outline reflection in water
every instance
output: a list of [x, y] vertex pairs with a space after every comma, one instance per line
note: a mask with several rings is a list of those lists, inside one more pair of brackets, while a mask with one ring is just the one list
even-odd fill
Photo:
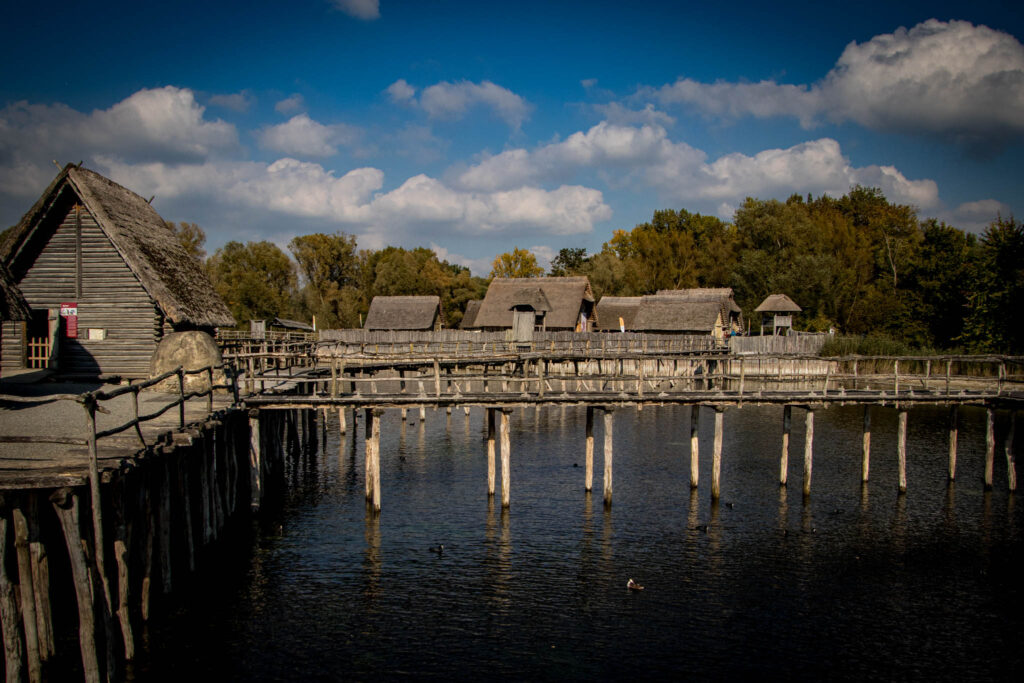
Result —
[[[164, 622], [150, 622], [150, 658], [138, 665], [159, 680], [178, 680], [203, 673], [220, 680], [322, 680], [414, 677], [446, 680], [478, 677], [481, 670], [500, 679], [752, 678], [763, 672], [796, 679], [1011, 679], [1022, 666], [1024, 591], [1020, 586], [1022, 510], [1006, 490], [983, 492], [978, 484], [984, 461], [984, 411], [963, 409], [959, 442], [961, 483], [946, 487], [946, 410], [915, 409], [908, 446], [916, 472], [905, 497], [885, 485], [871, 496], [860, 480], [861, 407], [828, 409], [816, 417], [814, 492], [803, 504], [778, 482], [778, 409], [749, 406], [729, 412], [724, 447], [722, 504], [712, 505], [708, 485], [689, 490], [689, 409], [651, 406], [616, 421], [616, 506], [607, 509], [580, 485], [585, 407], [559, 407], [532, 414], [517, 411], [512, 436], [513, 508], [487, 495], [485, 445], [465, 425], [456, 438], [444, 438], [448, 419], [437, 412], [404, 434], [397, 409], [382, 418], [381, 473], [389, 492], [380, 516], [366, 513], [358, 429], [353, 421], [344, 437], [328, 429], [331, 458], [307, 458], [301, 486], [287, 497], [279, 521], [255, 531], [255, 540], [214, 565], [200, 586], [181, 592], [185, 604]], [[878, 452], [895, 451], [896, 412], [873, 409], [873, 441]], [[895, 458], [873, 462], [875, 481], [896, 482]], [[624, 589], [630, 576], [648, 587], [641, 593]], [[701, 441], [711, 443], [712, 421], [701, 423]], [[443, 542], [443, 556], [427, 550]]]

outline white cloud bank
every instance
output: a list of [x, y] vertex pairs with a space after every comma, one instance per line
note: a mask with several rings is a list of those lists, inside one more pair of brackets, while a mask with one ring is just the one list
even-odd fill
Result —
[[477, 83], [462, 81], [456, 83], [442, 82], [426, 87], [416, 97], [417, 89], [403, 79], [399, 79], [390, 85], [385, 91], [394, 103], [416, 106], [425, 111], [429, 117], [436, 119], [456, 120], [462, 118], [472, 107], [483, 106], [490, 109], [511, 128], [518, 130], [529, 115], [530, 106], [525, 99], [508, 89], [488, 81]]
[[312, 119], [305, 113], [294, 116], [284, 123], [263, 129], [258, 136], [261, 147], [287, 155], [314, 157], [330, 157], [338, 153], [338, 147], [342, 145], [352, 145], [358, 140], [360, 133], [358, 128], [344, 124], [323, 125]]
[[849, 43], [825, 78], [812, 85], [779, 84], [772, 80], [755, 83], [704, 83], [685, 78], [660, 88], [643, 88], [635, 95], [640, 100], [651, 99], [665, 106], [680, 103], [710, 115], [731, 117], [750, 116], [761, 118], [792, 115], [808, 128], [821, 118], [836, 122], [852, 121], [873, 129], [938, 135], [960, 143], [992, 145], [1024, 134], [1024, 46], [1010, 34], [966, 22], [929, 20], [910, 28], [876, 36], [863, 44]]

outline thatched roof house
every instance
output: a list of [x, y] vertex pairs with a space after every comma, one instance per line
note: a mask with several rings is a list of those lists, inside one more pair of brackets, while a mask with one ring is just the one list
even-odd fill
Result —
[[521, 314], [532, 311], [534, 328], [544, 330], [590, 330], [596, 322], [594, 297], [587, 277], [540, 277], [536, 278], [495, 278], [490, 284], [472, 325], [472, 329], [497, 330], [513, 328], [517, 310]]
[[26, 320], [30, 314], [30, 309], [21, 292], [15, 283], [7, 267], [0, 260], [0, 320]]
[[375, 296], [372, 301], [363, 328], [369, 330], [418, 330], [425, 331], [442, 329], [442, 314], [439, 296]]
[[34, 313], [26, 328], [26, 337], [48, 341], [50, 359], [28, 359], [25, 349], [9, 347], [22, 336], [4, 333], [3, 363], [58, 364], [62, 373], [146, 376], [152, 352], [165, 333], [233, 325], [234, 320], [198, 262], [186, 254], [172, 230], [144, 198], [93, 171], [69, 164], [65, 166], [31, 209], [9, 233], [0, 248], [0, 258], [6, 263]]
[[[659, 297], [669, 297], [684, 302], [694, 304], [718, 304], [722, 321], [723, 336], [733, 331], [742, 332], [744, 327], [742, 310], [735, 301], [732, 288], [691, 288], [679, 290], [659, 290], [655, 295]], [[702, 319], [706, 318], [706, 314], [696, 316]], [[687, 309], [692, 312], [698, 310], [694, 308]]]
[[640, 308], [642, 297], [624, 297], [604, 296], [597, 304], [597, 317], [600, 322], [600, 331], [629, 331], [635, 331], [635, 321]]
[[761, 334], [764, 335], [764, 329], [767, 325], [772, 331], [772, 335], [787, 335], [793, 326], [793, 315], [803, 310], [785, 294], [774, 294], [768, 296], [754, 311], [761, 314]]

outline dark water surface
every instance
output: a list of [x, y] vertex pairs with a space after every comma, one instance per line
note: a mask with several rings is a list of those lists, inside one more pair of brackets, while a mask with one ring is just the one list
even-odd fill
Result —
[[[133, 670], [136, 680], [332, 681], [411, 677], [431, 679], [787, 678], [807, 680], [986, 680], [1020, 678], [1024, 656], [1023, 505], [1007, 493], [1001, 422], [994, 491], [983, 491], [984, 412], [962, 410], [958, 482], [946, 486], [946, 409], [916, 408], [910, 414], [907, 495], [897, 496], [895, 411], [873, 408], [871, 485], [860, 487], [861, 408], [833, 408], [816, 412], [813, 493], [806, 505], [801, 496], [804, 411], [794, 409], [788, 489], [778, 486], [781, 408], [747, 407], [726, 412], [721, 503], [710, 503], [712, 410], [701, 412], [701, 488], [689, 489], [689, 428], [687, 408], [622, 409], [615, 414], [614, 505], [606, 510], [601, 499], [602, 421], [597, 411], [594, 495], [583, 494], [584, 408], [515, 411], [512, 421], [512, 504], [509, 512], [488, 501], [482, 409], [470, 415], [428, 411], [424, 428], [389, 411], [382, 422], [382, 514], [368, 517], [364, 501], [362, 423], [339, 441], [334, 415], [322, 453], [291, 472], [285, 502], [254, 528], [252, 536], [208, 564], [199, 583], [177, 594], [181, 604], [148, 626], [148, 652]], [[626, 590], [629, 577], [647, 587], [642, 593]]]

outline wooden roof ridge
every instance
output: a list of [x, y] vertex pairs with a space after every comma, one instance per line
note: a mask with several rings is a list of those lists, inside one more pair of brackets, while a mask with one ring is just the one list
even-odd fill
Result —
[[403, 330], [425, 330], [432, 329], [438, 317], [443, 317], [440, 297], [435, 295], [400, 295], [396, 296], [375, 296], [371, 302], [364, 325], [364, 329]]
[[235, 322], [228, 308], [216, 291], [200, 264], [187, 254], [168, 225], [145, 199], [128, 189], [92, 170], [68, 164], [61, 171], [43, 194], [10, 233], [0, 249], [3, 259], [9, 262], [38, 227], [65, 187], [70, 186], [142, 286], [170, 321], [198, 326], [230, 326]]

